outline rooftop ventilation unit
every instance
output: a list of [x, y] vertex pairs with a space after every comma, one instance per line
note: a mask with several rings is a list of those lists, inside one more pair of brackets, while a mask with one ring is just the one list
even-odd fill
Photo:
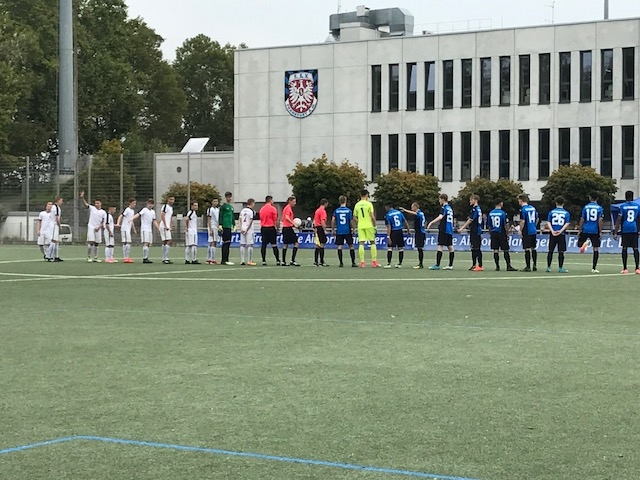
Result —
[[398, 36], [412, 36], [414, 28], [414, 16], [408, 11], [401, 8], [392, 8], [375, 10], [371, 10], [364, 6], [358, 6], [354, 12], [350, 12], [334, 14], [330, 16], [330, 31], [332, 36], [335, 41], [341, 40], [341, 32], [347, 24], [351, 27], [356, 24], [361, 29], [371, 31], [375, 31], [379, 37]]

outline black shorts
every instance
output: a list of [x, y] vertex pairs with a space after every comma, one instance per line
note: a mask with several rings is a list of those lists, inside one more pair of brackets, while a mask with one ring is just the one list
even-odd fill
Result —
[[622, 244], [622, 248], [638, 248], [638, 234], [636, 233], [623, 233], [621, 234]]
[[491, 249], [495, 251], [500, 250], [505, 252], [509, 250], [509, 242], [508, 237], [506, 231], [502, 232], [491, 232], [490, 235], [491, 245]]
[[426, 234], [425, 234], [420, 231], [416, 231], [415, 236], [415, 247], [418, 248], [424, 248], [425, 243], [426, 239]]
[[470, 234], [470, 246], [471, 250], [480, 250], [482, 241], [481, 235], [475, 234]]
[[535, 234], [531, 235], [527, 234], [523, 234], [522, 237], [522, 245], [523, 249], [536, 249], [537, 245], [537, 237]]
[[354, 243], [353, 236], [350, 232], [349, 234], [340, 234], [336, 235], [336, 245], [339, 247], [343, 246], [345, 242], [350, 248]]
[[230, 228], [223, 228], [222, 237], [222, 238], [223, 243], [226, 243], [231, 242], [232, 236], [232, 229]]
[[448, 247], [453, 245], [453, 238], [452, 234], [448, 234], [443, 232], [439, 232], [438, 235], [438, 245], [441, 246], [446, 246]]
[[270, 244], [273, 246], [277, 246], [277, 232], [275, 227], [261, 227], [262, 245]]
[[404, 237], [403, 230], [392, 230], [390, 234], [390, 243], [387, 244], [388, 248], [394, 248], [392, 247], [403, 248], [404, 246]]
[[578, 241], [578, 246], [580, 247], [588, 240], [590, 240], [592, 247], [599, 248], [601, 242], [600, 235], [596, 234], [580, 233]]
[[293, 228], [294, 227], [283, 227], [282, 232], [282, 244], [284, 245], [297, 244], [298, 242], [298, 237]]
[[316, 227], [316, 244], [323, 245], [327, 243], [327, 238], [326, 233], [323, 227], [319, 226], [320, 227]]
[[566, 235], [562, 234], [557, 236], [550, 235], [549, 242], [549, 247], [548, 251], [552, 253], [557, 246], [558, 252], [566, 252], [567, 248]]

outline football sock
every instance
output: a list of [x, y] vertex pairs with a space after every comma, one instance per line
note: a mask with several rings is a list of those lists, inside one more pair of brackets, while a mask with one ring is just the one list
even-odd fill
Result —
[[623, 269], [627, 270], [628, 256], [628, 252], [626, 248], [623, 248], [622, 253], [622, 257]]
[[242, 245], [240, 247], [240, 257], [241, 263], [244, 263], [245, 261], [245, 247], [246, 246]]
[[359, 258], [359, 259], [361, 263], [365, 261], [365, 248], [363, 244], [360, 244], [358, 248]]
[[169, 258], [170, 248], [171, 248], [169, 244], [165, 245], [165, 259], [168, 260]]
[[423, 264], [424, 256], [424, 250], [421, 248], [419, 248], [418, 251], [418, 256], [419, 264], [421, 265]]
[[40, 245], [39, 247], [41, 252], [44, 256], [45, 253], [45, 250], [44, 245]]
[[54, 253], [54, 249], [55, 245], [54, 243], [51, 243], [47, 251], [47, 257], [50, 258], [55, 258], [53, 257]]
[[449, 266], [453, 266], [455, 253], [454, 252], [450, 252], [449, 255]]
[[216, 247], [214, 246], [211, 247], [212, 255], [211, 259], [214, 260], [215, 260], [216, 254]]
[[342, 264], [343, 262], [343, 253], [342, 249], [338, 249], [338, 255], [339, 263]]
[[277, 262], [281, 261], [280, 260], [280, 257], [278, 248], [277, 246], [273, 246], [272, 249], [273, 249], [273, 253], [275, 257]]
[[[494, 255], [494, 261], [496, 265], [496, 267], [499, 267], [499, 254], [498, 252], [494, 252], [493, 257]], [[506, 252], [505, 254], [505, 261], [506, 259]]]
[[436, 265], [439, 266], [440, 266], [443, 254], [443, 252], [441, 251], [437, 251], [436, 260]]
[[354, 249], [350, 249], [350, 256], [352, 263], [355, 263], [355, 251]]
[[476, 267], [476, 261], [477, 255], [476, 250], [471, 250], [472, 263], [474, 267], [475, 265]]
[[563, 268], [564, 264], [564, 261], [565, 257], [564, 252], [559, 252], [558, 257], [559, 264], [559, 268]]
[[532, 250], [531, 255], [532, 253], [533, 266], [535, 267], [537, 264], [537, 250]]
[[149, 255], [149, 247], [147, 246], [143, 246], [143, 259], [147, 259]]
[[189, 261], [190, 259], [190, 248], [191, 247], [187, 246], [185, 248], [185, 261]]
[[230, 245], [230, 243], [229, 242], [225, 242], [222, 247], [222, 259], [223, 263], [229, 261]]
[[196, 245], [192, 245], [191, 248], [192, 261], [196, 261], [197, 259], [197, 247]]
[[552, 262], [553, 258], [553, 252], [549, 251], [548, 255], [547, 256], [547, 267], [551, 267]]
[[319, 258], [319, 250], [316, 246], [314, 253], [314, 264], [318, 264]]
[[320, 263], [323, 264], [325, 263], [325, 250], [324, 248], [320, 248]]
[[377, 246], [374, 244], [376, 243], [372, 243], [370, 247], [371, 253], [372, 261], [376, 262], [377, 260]]
[[90, 257], [92, 252], [92, 245], [88, 244], [87, 247], [87, 256]]
[[130, 258], [131, 248], [131, 244], [127, 244], [126, 247], [126, 258]]
[[94, 256], [95, 257], [97, 258], [98, 256], [98, 246], [96, 243], [93, 248]]
[[248, 246], [248, 262], [252, 262], [253, 258], [253, 246]]
[[525, 259], [526, 267], [529, 268], [530, 268], [531, 264], [531, 252], [530, 250], [526, 250], [525, 253]]
[[291, 261], [294, 262], [295, 262], [298, 250], [298, 249], [299, 248], [294, 246], [293, 248]]
[[392, 250], [388, 250], [387, 253], [387, 263], [390, 264], [392, 260], [393, 252]]
[[[511, 260], [510, 253], [508, 252], [504, 252], [504, 257], [507, 264], [507, 268], [509, 266], [511, 266]], [[496, 255], [498, 255], [497, 253]]]
[[593, 254], [593, 267], [594, 271], [596, 269], [599, 258], [599, 251], [594, 251]]
[[59, 244], [57, 241], [54, 245], [54, 250], [55, 258], [59, 258]]
[[287, 253], [288, 249], [287, 248], [283, 248], [282, 251], [282, 259], [283, 263], [286, 263]]
[[633, 252], [636, 269], [638, 269], [640, 264], [640, 253], [638, 249], [634, 249]]
[[212, 248], [210, 245], [207, 249], [207, 259], [208, 261], [212, 260], [212, 254], [211, 250]]
[[483, 262], [482, 251], [477, 249], [476, 254], [478, 265], [479, 267], [483, 267]]
[[267, 248], [266, 243], [263, 243], [261, 247], [261, 254], [262, 262], [266, 262], [266, 254]]
[[404, 259], [404, 252], [405, 251], [401, 250], [398, 255], [399, 259], [399, 264], [402, 264]]

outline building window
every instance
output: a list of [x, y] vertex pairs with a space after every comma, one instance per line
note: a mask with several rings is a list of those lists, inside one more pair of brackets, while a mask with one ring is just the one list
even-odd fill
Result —
[[417, 104], [417, 63], [408, 63], [407, 66], [407, 110], [413, 111], [416, 110]]
[[506, 106], [510, 105], [511, 101], [511, 57], [505, 56], [500, 58], [500, 106]]
[[480, 139], [480, 177], [487, 179], [490, 179], [491, 153], [491, 131], [479, 131]]
[[453, 60], [444, 60], [443, 63], [443, 108], [448, 109], [453, 108], [453, 102], [454, 92], [453, 87], [454, 79]]
[[424, 174], [433, 175], [435, 176], [435, 137], [434, 133], [424, 133]]
[[539, 175], [539, 179], [543, 180], [548, 178], [550, 173], [550, 129], [540, 129], [538, 132], [538, 151], [539, 169], [538, 167]]
[[506, 130], [500, 130], [499, 133], [499, 179], [509, 179], [510, 175], [510, 131]]
[[611, 101], [613, 98], [613, 49], [603, 49], [601, 52], [601, 101]]
[[443, 167], [443, 171], [442, 182], [451, 182], [453, 179], [453, 134], [450, 132], [442, 133], [442, 151]]
[[372, 181], [375, 181], [377, 177], [381, 174], [381, 135], [371, 135], [371, 148], [372, 170]]
[[582, 166], [591, 167], [591, 127], [581, 127], [579, 130], [579, 139], [580, 163]]
[[570, 103], [571, 99], [571, 52], [561, 52], [559, 55], [559, 103]]
[[389, 66], [389, 83], [389, 111], [398, 111], [399, 107], [399, 64], [393, 64]]
[[612, 127], [601, 127], [600, 136], [601, 154], [600, 167], [600, 171], [601, 175], [609, 177], [613, 176], [612, 175]]
[[580, 102], [591, 102], [592, 98], [592, 51], [582, 51], [580, 54]]
[[480, 106], [491, 106], [491, 70], [492, 66], [491, 62], [491, 58], [481, 58], [480, 60], [481, 92]]
[[622, 178], [629, 179], [634, 178], [634, 126], [622, 126]]
[[412, 172], [417, 172], [416, 153], [416, 134], [406, 134], [406, 159], [407, 171]]
[[435, 98], [436, 76], [435, 62], [425, 62], [425, 73], [426, 77], [425, 88], [425, 109], [430, 110], [435, 109]]
[[530, 105], [530, 55], [520, 55], [519, 60], [519, 87], [520, 85], [519, 94], [519, 101], [520, 105]]
[[472, 151], [472, 132], [461, 132], [461, 181], [464, 182], [471, 180], [471, 173]]
[[550, 55], [549, 53], [539, 54], [539, 104], [544, 105], [550, 104], [551, 86], [551, 82]]
[[635, 52], [635, 48], [633, 47], [622, 49], [623, 61], [623, 100], [629, 100], [634, 99], [634, 89]]
[[372, 65], [372, 112], [380, 112], [382, 107], [382, 69], [381, 65]]
[[462, 79], [462, 108], [470, 108], [472, 105], [472, 59], [464, 59], [461, 61]]
[[528, 181], [530, 174], [530, 130], [519, 130], [518, 134], [519, 138], [519, 168], [518, 179], [521, 181]]
[[388, 138], [389, 142], [389, 171], [399, 168], [399, 135], [395, 134], [391, 134]]
[[559, 166], [570, 166], [570, 153], [571, 149], [570, 142], [570, 128], [559, 128], [559, 146], [558, 144], [559, 151]]

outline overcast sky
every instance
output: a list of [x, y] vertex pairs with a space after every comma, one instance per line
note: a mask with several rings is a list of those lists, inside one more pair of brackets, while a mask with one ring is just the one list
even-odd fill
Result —
[[[372, 9], [399, 7], [409, 10], [415, 16], [416, 34], [424, 30], [439, 31], [457, 29], [466, 29], [467, 21], [472, 25], [481, 25], [496, 28], [551, 23], [553, 10], [556, 23], [563, 23], [601, 19], [604, 15], [604, 0], [493, 0], [372, 0], [366, 1], [333, 0], [126, 0], [131, 17], [141, 16], [148, 25], [164, 38], [163, 51], [166, 59], [174, 60], [175, 50], [187, 39], [202, 33], [223, 44], [237, 45], [243, 42], [250, 47], [263, 47], [324, 42], [328, 35], [329, 15], [336, 13], [340, 2], [343, 12], [354, 11], [357, 5], [363, 4]], [[610, 18], [640, 17], [640, 0], [610, 0]]]

